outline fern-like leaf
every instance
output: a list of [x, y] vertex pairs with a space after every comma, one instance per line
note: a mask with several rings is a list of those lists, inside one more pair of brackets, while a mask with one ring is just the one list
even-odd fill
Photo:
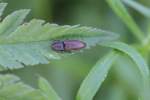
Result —
[[41, 90], [35, 89], [33, 88], [27, 85], [26, 85], [22, 82], [20, 80], [17, 76], [13, 75], [12, 75], [8, 74], [10, 75], [0, 75], [0, 100], [46, 100], [44, 96], [40, 91]]
[[[23, 21], [28, 13], [29, 13], [29, 10], [18, 10], [7, 16], [0, 24], [0, 70], [2, 70], [20, 68], [24, 67], [24, 65], [26, 65], [47, 64], [52, 59], [56, 59], [61, 58], [61, 54], [51, 50], [51, 43], [55, 40], [73, 39], [77, 39], [82, 40], [87, 43], [87, 47], [91, 47], [89, 46], [94, 45], [98, 42], [103, 41], [108, 41], [113, 40], [117, 38], [117, 35], [113, 34], [114, 33], [104, 31], [99, 29], [88, 27], [83, 27], [79, 25], [69, 26], [71, 25], [66, 25], [62, 26], [55, 24], [45, 23], [45, 21], [41, 20], [34, 19], [29, 22], [23, 23]], [[3, 11], [4, 7], [5, 4], [0, 4], [0, 11]]]

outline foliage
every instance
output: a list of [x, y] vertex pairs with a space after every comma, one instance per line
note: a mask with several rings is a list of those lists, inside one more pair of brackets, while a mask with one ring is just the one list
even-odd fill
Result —
[[[112, 52], [109, 54], [101, 60], [97, 62], [97, 63], [92, 69], [89, 73], [88, 75], [83, 82], [80, 88], [77, 96], [77, 100], [92, 100], [92, 98], [93, 98], [95, 94], [98, 90], [102, 83], [105, 79], [107, 75], [107, 74], [110, 69], [112, 65], [112, 64], [117, 57], [117, 56], [118, 55], [113, 52]], [[102, 73], [99, 73], [100, 72]]]
[[[89, 27], [83, 27], [79, 25], [69, 26], [71, 25], [58, 26], [60, 25], [54, 24], [46, 23], [42, 20], [34, 19], [29, 22], [24, 23], [22, 24], [23, 21], [26, 16], [29, 12], [30, 11], [25, 9], [23, 10], [19, 10], [14, 12], [6, 17], [0, 24], [0, 55], [1, 53], [0, 60], [1, 70], [12, 69], [16, 69], [24, 67], [24, 65], [28, 65], [45, 64], [49, 63], [49, 60], [54, 59], [59, 59], [61, 55], [52, 50], [51, 49], [51, 44], [54, 40], [73, 39], [84, 39], [88, 40], [88, 38], [99, 37], [107, 39], [105, 41], [113, 40], [114, 39], [118, 37], [115, 34], [98, 29]], [[6, 4], [4, 2], [4, 4], [1, 8], [1, 14]], [[91, 43], [92, 42], [88, 43], [87, 44], [87, 45]], [[102, 39], [97, 39], [100, 40]]]
[[[113, 63], [118, 70], [125, 62], [120, 56], [127, 56], [126, 61], [131, 60], [135, 65], [139, 72], [138, 72], [141, 77], [140, 86], [136, 85], [138, 87], [140, 87], [138, 91], [135, 91], [136, 98], [140, 100], [148, 100], [150, 97], [149, 93], [150, 93], [149, 73], [148, 58], [149, 51], [150, 35], [145, 36], [145, 34], [139, 27], [131, 16], [126, 8], [123, 3], [128, 5], [144, 15], [149, 19], [149, 9], [134, 1], [124, 0], [107, 0], [107, 2], [112, 9], [120, 18], [131, 31], [132, 35], [136, 37], [139, 41], [133, 45], [129, 45], [125, 43], [121, 42], [117, 42], [118, 35], [116, 33], [110, 32], [95, 28], [77, 25], [72, 26], [68, 25], [60, 25], [47, 23], [43, 20], [33, 19], [28, 22], [23, 22], [30, 10], [24, 9], [15, 11], [3, 19], [0, 24], [0, 71], [3, 72], [8, 70], [13, 70], [21, 68], [25, 66], [43, 64], [47, 64], [53, 59], [60, 59], [64, 56], [68, 56], [68, 53], [60, 53], [56, 52], [51, 49], [51, 43], [56, 40], [75, 39], [84, 41], [88, 45], [85, 49], [93, 46], [100, 45], [111, 49], [104, 57], [99, 59], [95, 65], [89, 72], [81, 84], [76, 96], [76, 100], [93, 100], [96, 95], [98, 90], [102, 88], [102, 83], [106, 80], [107, 76], [113, 67]], [[50, 83], [44, 77], [39, 77], [38, 82], [38, 88], [34, 88], [22, 82], [18, 76], [11, 74], [5, 74], [7, 75], [0, 74], [0, 99], [3, 100], [63, 100], [52, 87]], [[111, 96], [115, 98], [125, 98], [125, 94], [121, 86], [114, 86], [111, 92]], [[2, 15], [7, 3], [0, 3], [0, 15]], [[124, 71], [123, 69], [120, 69], [118, 75], [122, 75], [120, 73]], [[127, 67], [129, 71], [131, 67]], [[124, 77], [129, 81], [128, 77]], [[116, 62], [120, 60], [122, 62]], [[133, 67], [130, 63], [129, 65]], [[140, 50], [138, 49], [140, 46]]]
[[29, 86], [24, 84], [24, 83], [20, 81], [20, 79], [16, 76], [8, 74], [9, 75], [1, 75], [0, 77], [1, 83], [0, 98], [2, 100], [46, 100], [40, 91]]

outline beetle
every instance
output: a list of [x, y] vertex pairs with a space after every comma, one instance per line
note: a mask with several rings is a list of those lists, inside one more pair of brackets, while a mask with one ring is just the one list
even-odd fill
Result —
[[55, 51], [69, 52], [79, 50], [86, 47], [86, 44], [84, 42], [77, 40], [65, 40], [63, 41], [54, 41], [51, 46], [51, 48]]

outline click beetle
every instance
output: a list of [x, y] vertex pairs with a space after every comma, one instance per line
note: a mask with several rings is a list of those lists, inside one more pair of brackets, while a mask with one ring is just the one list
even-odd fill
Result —
[[86, 44], [84, 42], [77, 40], [65, 40], [63, 41], [54, 41], [51, 46], [51, 47], [54, 51], [58, 51], [69, 52], [76, 50], [79, 50], [86, 47]]

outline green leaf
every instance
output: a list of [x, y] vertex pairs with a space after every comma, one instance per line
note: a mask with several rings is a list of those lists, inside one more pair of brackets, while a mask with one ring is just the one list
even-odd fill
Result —
[[2, 15], [4, 10], [7, 5], [7, 3], [0, 3], [0, 17]]
[[48, 82], [47, 80], [42, 77], [40, 77], [39, 80], [39, 87], [41, 91], [43, 94], [44, 96], [45, 94], [46, 100], [61, 100], [61, 99], [57, 94], [52, 87]]
[[110, 39], [104, 40], [107, 41], [112, 40], [117, 38], [119, 36], [111, 32], [103, 31], [104, 30], [94, 28], [81, 26], [77, 25], [72, 26], [68, 25], [60, 26], [56, 24], [45, 23], [43, 22], [45, 21], [41, 20], [34, 19], [29, 22], [19, 26], [16, 30], [6, 37], [0, 37], [0, 43], [6, 43], [10, 44], [15, 43], [23, 43], [34, 42], [45, 41], [61, 39], [82, 38], [98, 37], [102, 37], [104, 38], [108, 37]]
[[150, 86], [149, 79], [149, 68], [147, 64], [141, 55], [134, 49], [128, 45], [120, 42], [110, 42], [112, 43], [108, 42], [110, 43], [102, 43], [101, 45], [113, 48], [118, 50], [128, 55], [134, 62], [137, 66], [141, 74], [142, 78], [142, 89], [141, 93], [140, 98], [143, 98], [140, 100], [148, 100], [149, 97], [150, 99], [149, 91], [150, 93], [149, 88], [150, 90], [149, 84]]
[[120, 0], [107, 0], [108, 3], [112, 9], [121, 19], [131, 31], [136, 38], [140, 41], [142, 41], [144, 38], [144, 34], [141, 30], [137, 25], [133, 19], [129, 14], [127, 10], [124, 6]]
[[14, 31], [15, 31], [15, 30], [23, 21], [26, 16], [29, 12], [29, 10], [19, 10], [17, 11], [16, 11], [6, 17], [0, 24], [0, 35], [7, 35]]
[[89, 73], [82, 83], [77, 95], [77, 100], [93, 100], [93, 98], [100, 87], [102, 83], [105, 79], [107, 75], [107, 74], [111, 67], [114, 61], [117, 57], [117, 54], [115, 52], [111, 52], [111, 53], [104, 57], [103, 59], [99, 60]]
[[121, 51], [126, 54], [130, 57], [131, 57], [134, 62], [135, 62], [138, 67], [138, 68], [140, 71], [143, 78], [146, 79], [149, 77], [149, 68], [147, 64], [141, 55], [134, 49], [128, 45], [124, 43], [120, 42], [110, 42], [112, 43], [108, 42], [110, 43], [102, 43], [101, 45], [113, 48], [118, 50]]
[[45, 21], [41, 20], [34, 19], [29, 22], [27, 22], [23, 24], [22, 23], [27, 14], [28, 14], [29, 10], [18, 10], [7, 16], [0, 24], [0, 66], [0, 71], [10, 69], [15, 69], [24, 67], [24, 65], [28, 65], [45, 64], [49, 63], [51, 59], [60, 59], [64, 54], [59, 53], [51, 49], [51, 45], [55, 40], [76, 39], [84, 41], [87, 45], [87, 48], [94, 45], [99, 42], [106, 41], [110, 41], [115, 40], [118, 36], [116, 34], [99, 29], [77, 25], [72, 26], [66, 25], [61, 26], [56, 24], [45, 23]]
[[150, 8], [144, 6], [137, 2], [133, 0], [123, 0], [124, 3], [136, 10], [140, 13], [144, 15], [146, 17], [150, 18]]
[[0, 75], [0, 100], [47, 100], [40, 91], [29, 86], [24, 84], [24, 83], [20, 81], [20, 79], [16, 76], [8, 74], [9, 75]]

